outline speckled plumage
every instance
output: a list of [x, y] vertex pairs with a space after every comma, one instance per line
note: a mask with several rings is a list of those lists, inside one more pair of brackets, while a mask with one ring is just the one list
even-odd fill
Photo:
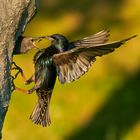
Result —
[[38, 97], [38, 102], [33, 112], [30, 117], [30, 118], [35, 124], [39, 124], [43, 126], [43, 127], [49, 125], [50, 125], [51, 121], [49, 113], [49, 106], [51, 97], [55, 82], [57, 75], [59, 80], [62, 84], [67, 83], [74, 81], [79, 78], [85, 73], [86, 73], [95, 61], [97, 56], [101, 56], [109, 53], [113, 51], [117, 48], [119, 47], [127, 41], [135, 36], [122, 40], [109, 43], [106, 43], [107, 39], [108, 41], [109, 32], [105, 30], [102, 31], [97, 33], [91, 36], [78, 40], [71, 42], [70, 42], [62, 35], [56, 34], [48, 37], [52, 40], [50, 47], [43, 49], [42, 50], [37, 52], [34, 58], [35, 72], [35, 87]]
[[42, 49], [42, 50], [37, 52], [35, 56], [33, 62], [34, 60], [35, 68], [35, 84], [38, 85], [39, 85], [39, 87], [36, 91], [38, 96], [38, 102], [33, 112], [30, 117], [30, 118], [33, 122], [37, 124], [41, 124], [43, 127], [47, 125], [50, 125], [51, 122], [49, 112], [49, 107], [51, 96], [56, 79], [56, 68], [52, 65], [51, 58], [53, 54], [58, 53], [58, 52], [54, 47], [50, 47], [46, 49]]

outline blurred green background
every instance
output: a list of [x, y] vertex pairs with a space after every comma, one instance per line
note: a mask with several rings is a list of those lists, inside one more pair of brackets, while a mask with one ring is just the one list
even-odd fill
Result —
[[[89, 72], [73, 83], [61, 85], [57, 80], [52, 97], [51, 104], [51, 115], [52, 123], [50, 127], [44, 128], [33, 124], [29, 119], [29, 117], [37, 101], [37, 96], [34, 94], [28, 95], [14, 91], [12, 95], [9, 109], [5, 121], [3, 132], [3, 140], [73, 140], [140, 140], [140, 62], [140, 36], [131, 40], [111, 54], [98, 58]], [[33, 20], [29, 23], [24, 35], [31, 36], [50, 35], [55, 33], [59, 33], [63, 34], [69, 38], [69, 40], [73, 40], [88, 36], [103, 29], [109, 29], [111, 32], [110, 41], [121, 39], [137, 34], [140, 35], [140, 0], [72, 0], [68, 1], [64, 0], [41, 0], [37, 14]], [[34, 70], [32, 62], [33, 57], [37, 50], [33, 50], [27, 54], [14, 57], [14, 60], [18, 65], [22, 67], [27, 77], [31, 76]], [[34, 85], [28, 86], [24, 86], [21, 76], [16, 81], [16, 86], [28, 89]], [[43, 48], [48, 46], [50, 42], [44, 41], [38, 45]]]

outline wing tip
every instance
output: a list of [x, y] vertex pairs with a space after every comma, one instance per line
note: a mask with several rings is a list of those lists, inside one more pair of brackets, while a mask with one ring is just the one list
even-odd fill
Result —
[[139, 35], [134, 35], [130, 37], [122, 40], [123, 44], [124, 43], [129, 40], [138, 36]]

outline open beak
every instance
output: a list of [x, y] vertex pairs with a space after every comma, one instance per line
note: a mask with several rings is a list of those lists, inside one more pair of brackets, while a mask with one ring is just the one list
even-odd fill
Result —
[[43, 39], [47, 39], [51, 41], [55, 40], [50, 36], [42, 36], [34, 38], [35, 43], [36, 42], [39, 42]]
[[41, 37], [37, 37], [33, 38], [33, 42], [34, 48], [39, 49], [37, 50], [41, 50], [41, 49], [37, 47], [35, 43], [38, 42], [39, 42], [43, 39], [47, 39], [51, 41], [55, 40], [50, 36], [39, 36]]
[[44, 40], [45, 36], [39, 36], [41, 37], [37, 37], [33, 39], [35, 43], [36, 42], [40, 42], [43, 38]]
[[35, 37], [37, 38], [33, 38], [33, 44], [35, 49], [42, 50], [38, 47], [36, 47], [38, 46], [34, 43], [39, 42], [42, 40], [42, 37]]
[[33, 41], [34, 48], [40, 50], [42, 50], [40, 48], [36, 46], [35, 41]]

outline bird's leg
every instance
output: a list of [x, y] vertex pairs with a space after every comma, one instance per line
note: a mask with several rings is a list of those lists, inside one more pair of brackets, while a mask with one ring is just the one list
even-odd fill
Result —
[[14, 92], [12, 91], [17, 90], [23, 93], [28, 93], [28, 90], [25, 90], [21, 88], [16, 87], [14, 83], [15, 77], [11, 76], [12, 78], [12, 88], [11, 92]]
[[28, 90], [23, 89], [15, 86], [15, 90], [20, 91], [18, 92], [26, 93], [27, 95], [28, 91]]
[[33, 93], [35, 91], [39, 88], [39, 85], [36, 85], [34, 86], [29, 90], [26, 92], [29, 94]]
[[25, 84], [27, 85], [31, 83], [32, 82], [34, 82], [35, 77], [34, 79], [34, 74], [27, 80], [24, 73], [23, 74], [23, 70], [18, 66], [17, 66], [15, 62], [12, 62], [12, 64], [16, 67], [11, 68], [12, 71], [14, 69], [19, 71], [15, 74], [14, 79], [16, 79], [19, 74], [20, 73], [22, 77]]
[[11, 93], [15, 90], [15, 86], [14, 81], [15, 77], [11, 76], [12, 80], [11, 78], [11, 85], [12, 89], [11, 87]]
[[17, 77], [19, 74], [20, 72], [21, 74], [21, 75], [25, 84], [27, 85], [31, 83], [32, 81], [33, 83], [35, 78], [34, 73], [27, 81], [22, 69], [18, 66], [17, 66], [15, 62], [12, 62], [12, 64], [16, 67], [11, 68], [12, 71], [14, 69], [19, 71], [14, 75], [16, 76], [12, 76], [12, 92], [15, 90], [17, 90], [23, 93], [29, 93], [29, 94], [33, 92], [37, 89], [37, 86], [35, 86], [30, 90], [26, 90], [15, 86], [14, 81]]
[[12, 92], [15, 90], [19, 91], [23, 93], [31, 94], [32, 93], [40, 87], [38, 85], [32, 86], [34, 87], [29, 90], [26, 90], [15, 86], [14, 81], [14, 77], [12, 75], [12, 89], [13, 87]]
[[14, 90], [15, 90], [19, 91], [23, 93], [30, 94], [34, 92], [34, 91], [38, 89], [38, 88], [39, 87], [35, 86], [29, 90], [27, 90], [14, 86]]
[[30, 83], [35, 81], [35, 75], [33, 74], [29, 79], [25, 81], [26, 86], [27, 85], [30, 84]]
[[[22, 69], [18, 66], [17, 66], [15, 62], [13, 62], [12, 61], [11, 70], [17, 70], [18, 69], [19, 70], [19, 68]], [[15, 75], [16, 76], [12, 76], [12, 78], [13, 80], [17, 78], [17, 77], [20, 72], [18, 71]], [[13, 66], [14, 64], [14, 67], [12, 67]]]
[[[12, 78], [12, 92], [15, 90], [17, 90], [23, 93], [29, 93], [30, 95], [31, 91], [30, 90], [26, 90], [15, 86], [14, 81], [16, 78], [17, 77], [11, 76]], [[27, 85], [34, 81], [34, 75], [32, 75], [29, 79], [25, 81], [26, 86]], [[32, 92], [33, 92], [33, 91], [32, 90]]]
[[23, 77], [24, 83], [26, 80], [26, 78], [24, 74], [22, 69], [18, 66], [17, 66], [15, 62], [12, 62], [12, 65], [16, 66], [10, 69], [13, 70], [17, 70], [19, 71], [15, 74], [14, 79], [16, 79], [19, 74], [20, 72], [22, 77]]
[[30, 94], [37, 90], [39, 87], [40, 86], [34, 85], [36, 86], [32, 86], [34, 87], [29, 90], [26, 90], [15, 86], [13, 82], [13, 86], [11, 87], [13, 87], [12, 92], [15, 90], [20, 91], [20, 92]]

